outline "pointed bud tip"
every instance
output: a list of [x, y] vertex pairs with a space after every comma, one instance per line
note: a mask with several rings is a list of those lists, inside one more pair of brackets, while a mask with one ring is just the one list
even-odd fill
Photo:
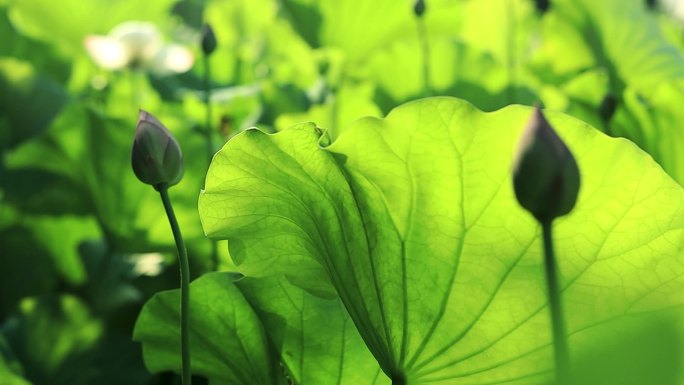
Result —
[[[148, 112], [142, 109], [139, 110], [137, 127], [139, 127], [143, 124], [148, 123], [146, 124], [151, 124], [156, 127], [161, 129], [166, 132], [168, 132], [168, 130], [155, 116]], [[170, 131], [169, 134], [170, 136]]]

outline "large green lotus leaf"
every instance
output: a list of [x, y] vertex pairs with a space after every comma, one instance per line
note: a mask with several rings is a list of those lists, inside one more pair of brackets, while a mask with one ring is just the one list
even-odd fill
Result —
[[684, 131], [681, 124], [684, 120], [684, 112], [681, 107], [684, 102], [684, 90], [670, 83], [663, 83], [653, 88], [648, 98], [643, 98], [634, 88], [628, 87], [623, 94], [624, 106], [617, 111], [612, 126], [612, 133], [629, 138], [654, 157], [654, 159], [676, 180], [684, 186]]
[[[204, 275], [191, 284], [190, 321], [191, 329], [190, 333], [192, 366], [193, 373], [207, 377], [212, 384], [229, 385], [255, 384], [272, 385], [278, 384], [279, 371], [273, 358], [264, 330], [257, 316], [238, 289], [234, 285], [229, 275], [224, 273]], [[181, 360], [180, 353], [180, 341], [179, 312], [180, 294], [179, 290], [158, 293], [144, 305], [137, 322], [134, 333], [134, 340], [143, 343], [143, 355], [147, 368], [153, 372], [172, 370], [180, 373]]]
[[[251, 277], [262, 277], [283, 274], [293, 283], [311, 292], [330, 297], [334, 290], [331, 286], [324, 267], [311, 259], [311, 255], [342, 252], [345, 238], [334, 221], [319, 221], [320, 217], [335, 218], [337, 209], [354, 220], [358, 215], [344, 176], [333, 158], [316, 144], [322, 133], [313, 123], [305, 123], [272, 136], [253, 129], [239, 134], [215, 156], [209, 169], [204, 191], [200, 195], [200, 217], [206, 233], [211, 237], [228, 239], [231, 255], [242, 274]], [[337, 203], [339, 199], [349, 204], [346, 208]], [[288, 185], [297, 186], [297, 189], [287, 189]], [[305, 216], [301, 213], [312, 213]]]
[[587, 0], [564, 0], [553, 3], [553, 10], [544, 21], [542, 52], [554, 72], [576, 71], [592, 66], [602, 66], [608, 69], [613, 90], [618, 94], [625, 85], [629, 85], [646, 94], [655, 86], [665, 81], [682, 81], [684, 77], [684, 57], [680, 51], [664, 37], [653, 14], [647, 11], [643, 1], [606, 0], [598, 2]]
[[[239, 340], [252, 342], [258, 337], [264, 339], [264, 331], [279, 354], [285, 373], [299, 385], [314, 384], [332, 384], [377, 385], [389, 383], [363, 342], [339, 298], [323, 298], [312, 295], [290, 283], [282, 275], [263, 278], [244, 278], [235, 283], [232, 273], [210, 273], [192, 283], [192, 311], [193, 359], [199, 360], [197, 372], [220, 384], [234, 384], [253, 383], [249, 375], [268, 369], [266, 365], [244, 375], [243, 368], [254, 363], [270, 363], [269, 351], [259, 345], [256, 353], [247, 353], [252, 345], [246, 346], [245, 351], [232, 347], [230, 343], [239, 344]], [[138, 322], [135, 338], [143, 343], [147, 365], [152, 370], [177, 369], [179, 358], [178, 336], [170, 334], [168, 330], [177, 330], [178, 318], [178, 290], [157, 295], [146, 306]], [[251, 315], [230, 325], [225, 321], [233, 319], [238, 312]], [[274, 384], [286, 378], [279, 376], [260, 383]], [[256, 319], [244, 299], [249, 301], [260, 321]], [[213, 303], [211, 311], [203, 311], [209, 302]], [[212, 294], [209, 299], [203, 299], [207, 292]], [[203, 335], [211, 330], [211, 336]], [[210, 342], [218, 345], [209, 347]], [[248, 358], [242, 354], [251, 354]]]
[[236, 282], [237, 287], [243, 292], [254, 308], [266, 328], [269, 337], [280, 354], [282, 361], [296, 384], [388, 385], [390, 381], [383, 373], [364, 343], [339, 298], [323, 298], [311, 294], [294, 285], [282, 276], [271, 276], [266, 278], [256, 278], [246, 277]]
[[[552, 372], [549, 317], [543, 276], [539, 226], [516, 204], [510, 178], [513, 153], [531, 109], [515, 106], [487, 114], [456, 98], [433, 98], [402, 105], [384, 119], [364, 118], [343, 131], [338, 140], [325, 149], [318, 144], [320, 134], [313, 125], [301, 125], [271, 136], [252, 130], [235, 137], [214, 158], [199, 205], [204, 228], [208, 236], [230, 239], [231, 252], [250, 273], [266, 275], [278, 271], [296, 279], [296, 284], [326, 288], [323, 277], [314, 282], [316, 271], [324, 269], [369, 348], [390, 378], [410, 384], [542, 384]], [[551, 121], [573, 151], [579, 163], [583, 185], [574, 213], [557, 221], [555, 234], [570, 343], [573, 353], [591, 345], [603, 322], [628, 315], [681, 307], [684, 263], [684, 192], [652, 159], [627, 140], [609, 138], [582, 122], [562, 114], [548, 114]]]
[[681, 321], [666, 318], [642, 316], [605, 323], [601, 328], [601, 333], [596, 334], [594, 341], [584, 349], [576, 353], [576, 358], [573, 362], [574, 375], [570, 383], [580, 385], [681, 385], [681, 364], [684, 359], [684, 352], [681, 345], [673, 342], [682, 339], [682, 327], [676, 324]]

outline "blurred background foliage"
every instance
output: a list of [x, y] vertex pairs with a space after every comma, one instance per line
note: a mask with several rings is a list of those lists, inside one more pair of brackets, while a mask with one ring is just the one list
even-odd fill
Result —
[[[511, 104], [542, 104], [548, 109], [567, 112], [612, 135], [629, 138], [652, 155], [675, 180], [684, 184], [684, 29], [684, 6], [679, 1], [603, 0], [428, 0], [424, 17], [416, 17], [410, 0], [114, 0], [0, 0], [0, 267], [0, 384], [170, 384], [177, 380], [170, 374], [151, 375], [143, 366], [140, 349], [129, 337], [142, 304], [157, 291], [177, 287], [178, 277], [173, 240], [156, 192], [136, 180], [130, 168], [130, 149], [139, 107], [152, 112], [176, 135], [185, 152], [186, 176], [171, 192], [189, 250], [193, 275], [232, 268], [225, 244], [214, 244], [204, 238], [197, 211], [197, 199], [211, 155], [230, 137], [251, 126], [273, 133], [301, 121], [314, 121], [334, 138], [341, 129], [363, 115], [382, 116], [399, 103], [433, 94], [462, 97], [487, 112]], [[192, 55], [175, 64], [171, 54], [145, 64], [134, 60], [112, 69], [112, 57], [99, 58], [87, 43], [130, 21], [146, 22], [158, 29], [160, 43], [181, 46]], [[205, 59], [198, 43], [202, 24], [211, 23], [219, 43], [216, 52]], [[210, 88], [211, 121], [206, 125], [206, 85]], [[205, 83], [205, 60], [209, 60], [211, 76]]]

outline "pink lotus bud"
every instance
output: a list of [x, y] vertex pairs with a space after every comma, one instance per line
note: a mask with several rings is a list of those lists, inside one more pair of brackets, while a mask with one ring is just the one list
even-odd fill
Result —
[[132, 151], [132, 167], [138, 179], [157, 188], [162, 184], [170, 186], [177, 184], [181, 179], [184, 171], [182, 154], [179, 144], [168, 129], [152, 115], [145, 111], [141, 110], [139, 116]]

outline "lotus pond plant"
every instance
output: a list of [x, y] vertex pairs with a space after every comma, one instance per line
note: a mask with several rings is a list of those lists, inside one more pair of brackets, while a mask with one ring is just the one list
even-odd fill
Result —
[[0, 0], [0, 266], [0, 385], [338, 385], [684, 385], [684, 129], [684, 25], [678, 19], [679, 1], [669, 0], [371, 0], [152, 0], [148, 1]]
[[520, 144], [515, 162], [513, 180], [516, 197], [521, 206], [531, 213], [542, 227], [544, 250], [544, 266], [553, 335], [555, 365], [558, 384], [568, 384], [570, 372], [566, 330], [562, 308], [562, 298], [558, 280], [557, 262], [554, 254], [552, 228], [553, 220], [569, 213], [576, 203], [580, 185], [580, 173], [573, 155], [551, 126], [537, 106], [526, 127]]
[[[680, 247], [681, 191], [657, 166], [629, 143], [606, 137], [579, 121], [554, 113], [549, 121], [538, 108], [511, 107], [488, 115], [462, 101], [449, 98], [430, 98], [400, 106], [384, 119], [366, 118], [347, 128], [335, 142], [321, 146], [321, 131], [311, 124], [301, 124], [272, 136], [255, 129], [233, 138], [213, 159], [199, 204], [204, 229], [211, 238], [226, 239], [243, 275], [211, 274], [193, 283], [199, 292], [222, 300], [218, 308], [201, 299], [195, 305], [212, 308], [213, 315], [202, 314], [193, 319], [192, 338], [202, 344], [196, 357], [197, 371], [215, 382], [277, 384], [285, 376], [298, 382], [374, 384], [446, 384], [503, 382], [565, 385], [577, 378], [590, 385], [604, 374], [583, 367], [581, 355], [594, 349], [598, 336], [610, 330], [625, 336], [637, 333], [631, 323], [643, 318], [647, 326], [670, 313], [648, 298], [672, 299], [660, 284], [635, 286], [635, 295], [606, 289], [621, 284], [623, 276], [605, 274], [618, 269], [658, 280], [655, 272], [635, 267], [656, 263], [675, 263]], [[163, 353], [174, 333], [153, 326], [173, 319], [167, 310], [177, 299], [177, 292], [157, 295], [142, 311], [135, 337], [144, 343], [147, 366], [156, 370], [175, 366]], [[636, 223], [653, 237], [611, 240], [611, 235], [627, 223]], [[648, 229], [639, 213], [653, 213], [671, 228]], [[247, 329], [252, 331], [243, 352], [233, 350]], [[233, 323], [219, 337], [209, 338], [227, 318]], [[624, 160], [618, 169], [602, 160], [607, 155]], [[623, 175], [636, 173], [647, 179], [637, 182]], [[230, 367], [215, 363], [221, 357], [230, 357]], [[584, 188], [579, 191], [579, 169], [583, 169]], [[607, 363], [601, 370], [612, 371], [614, 367]], [[551, 222], [558, 236], [552, 240]], [[235, 364], [243, 369], [228, 373]]]
[[159, 192], [176, 244], [180, 268], [180, 288], [181, 292], [180, 307], [180, 341], [182, 362], [181, 367], [182, 385], [191, 385], [191, 363], [189, 334], [190, 290], [190, 271], [186, 247], [182, 235], [168, 192], [169, 188], [180, 181], [184, 171], [183, 156], [180, 146], [169, 130], [158, 120], [148, 112], [141, 110], [139, 116], [133, 143], [131, 161], [133, 170], [140, 181], [151, 186]]

